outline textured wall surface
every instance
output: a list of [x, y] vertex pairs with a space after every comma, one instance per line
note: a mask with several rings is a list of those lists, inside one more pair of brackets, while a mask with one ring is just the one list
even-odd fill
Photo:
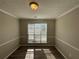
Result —
[[2, 12], [0, 12], [0, 59], [4, 59], [5, 58], [16, 49], [19, 45], [19, 21], [15, 18], [8, 15]]
[[59, 18], [56, 22], [56, 47], [65, 55], [67, 59], [79, 59], [79, 8], [78, 8], [73, 11]]

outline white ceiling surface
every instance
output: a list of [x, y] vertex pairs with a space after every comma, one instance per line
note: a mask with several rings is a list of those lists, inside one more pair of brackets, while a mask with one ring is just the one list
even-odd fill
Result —
[[57, 18], [55, 17], [59, 16], [65, 12], [66, 12], [72, 8], [79, 4], [79, 0], [35, 0], [33, 1], [37, 1], [38, 2], [40, 6], [37, 12], [36, 10], [35, 12], [31, 10], [31, 8], [29, 6], [29, 2], [33, 0], [30, 0], [0, 0], [0, 9], [4, 10], [14, 15], [19, 18], [39, 18], [43, 19], [44, 18]]

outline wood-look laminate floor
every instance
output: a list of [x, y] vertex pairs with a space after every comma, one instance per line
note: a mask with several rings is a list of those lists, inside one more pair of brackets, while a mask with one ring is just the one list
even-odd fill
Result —
[[36, 46], [30, 47], [23, 46], [19, 47], [12, 55], [10, 55], [8, 59], [64, 59], [64, 57], [59, 53], [55, 47], [40, 47]]

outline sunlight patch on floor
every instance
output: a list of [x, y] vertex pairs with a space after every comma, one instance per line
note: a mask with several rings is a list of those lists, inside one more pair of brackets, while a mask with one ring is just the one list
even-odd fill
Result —
[[41, 51], [43, 49], [35, 49], [35, 51]]
[[27, 49], [27, 53], [26, 54], [25, 59], [34, 59], [34, 49]]
[[[51, 49], [35, 49], [35, 51], [44, 51], [45, 56], [46, 54], [47, 59], [57, 59], [55, 57], [50, 50]], [[34, 59], [34, 49], [27, 49], [27, 53], [26, 54], [25, 59]]]
[[44, 52], [47, 58], [48, 59], [56, 59], [54, 55], [53, 55], [49, 49], [43, 49]]

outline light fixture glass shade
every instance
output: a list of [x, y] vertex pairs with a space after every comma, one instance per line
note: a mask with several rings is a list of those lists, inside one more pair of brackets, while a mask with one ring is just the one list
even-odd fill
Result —
[[39, 6], [36, 2], [32, 2], [31, 1], [30, 6], [33, 11], [36, 11], [39, 7]]

